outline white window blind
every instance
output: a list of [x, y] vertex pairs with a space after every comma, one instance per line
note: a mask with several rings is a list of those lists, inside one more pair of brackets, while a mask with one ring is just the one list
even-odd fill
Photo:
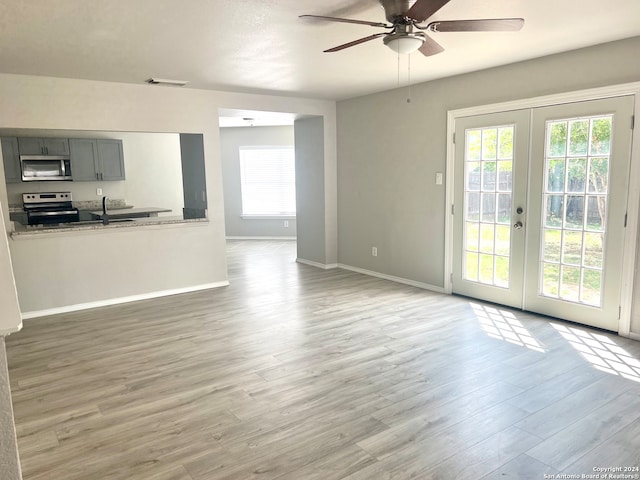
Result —
[[294, 216], [296, 211], [295, 192], [295, 160], [293, 147], [241, 147], [239, 151], [240, 155], [242, 202], [242, 214], [247, 216], [254, 215]]

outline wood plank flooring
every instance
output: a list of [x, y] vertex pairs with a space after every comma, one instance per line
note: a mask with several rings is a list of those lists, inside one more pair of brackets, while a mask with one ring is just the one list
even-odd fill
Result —
[[342, 270], [323, 270], [295, 263], [295, 242], [235, 241], [228, 242], [230, 287], [27, 321], [22, 331], [7, 338], [8, 361], [24, 480], [136, 479], [163, 480], [271, 479], [275, 480], [446, 479], [543, 479], [545, 474], [592, 474], [595, 467], [640, 467], [640, 343], [595, 330], [458, 297], [442, 295]]

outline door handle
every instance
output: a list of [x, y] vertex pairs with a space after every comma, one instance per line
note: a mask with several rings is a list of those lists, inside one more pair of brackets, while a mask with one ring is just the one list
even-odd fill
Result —
[[514, 229], [518, 230], [523, 228], [523, 224], [520, 220], [513, 225]]

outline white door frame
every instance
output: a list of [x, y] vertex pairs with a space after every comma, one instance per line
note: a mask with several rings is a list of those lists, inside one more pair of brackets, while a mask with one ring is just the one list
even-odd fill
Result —
[[[453, 230], [454, 176], [455, 144], [454, 134], [456, 118], [531, 108], [543, 107], [584, 101], [631, 95], [635, 96], [634, 109], [635, 118], [640, 118], [640, 82], [630, 83], [552, 95], [453, 110], [447, 112], [446, 184], [445, 195], [446, 212], [445, 217], [445, 258], [444, 281], [445, 293], [452, 294], [452, 266], [454, 253], [452, 248]], [[624, 236], [624, 252], [625, 260], [622, 273], [621, 292], [621, 312], [618, 333], [622, 336], [640, 339], [639, 335], [630, 333], [634, 277], [636, 261], [636, 247], [638, 227], [638, 216], [640, 212], [640, 128], [635, 128], [632, 134], [632, 144], [627, 211], [627, 226]]]

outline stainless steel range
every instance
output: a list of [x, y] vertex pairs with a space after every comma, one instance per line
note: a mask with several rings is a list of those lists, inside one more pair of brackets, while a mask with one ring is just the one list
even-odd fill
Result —
[[23, 207], [27, 215], [28, 225], [49, 225], [62, 223], [75, 222], [79, 222], [79, 213], [78, 209], [73, 207], [71, 192], [55, 192], [51, 193], [27, 193], [23, 194]]

